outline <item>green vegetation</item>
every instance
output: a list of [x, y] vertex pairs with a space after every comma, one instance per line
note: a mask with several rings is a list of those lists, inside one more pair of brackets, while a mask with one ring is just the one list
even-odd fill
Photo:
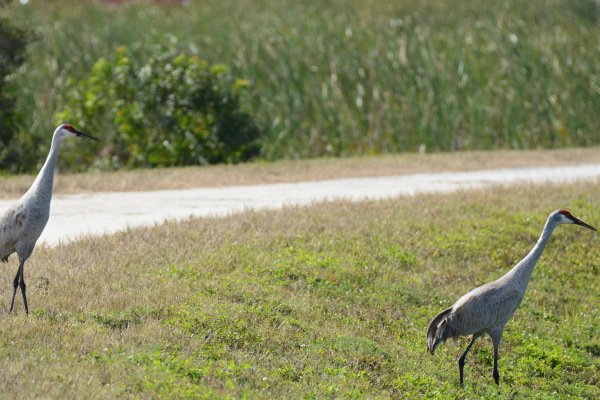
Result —
[[[57, 115], [57, 125], [67, 120], [83, 129], [98, 130], [109, 133], [103, 137], [104, 151], [94, 164], [101, 169], [121, 169], [119, 168], [195, 165], [245, 161], [258, 155], [260, 132], [250, 116], [241, 107], [238, 94], [247, 86], [245, 81], [232, 79], [227, 73], [227, 68], [221, 65], [209, 66], [205, 61], [156, 46], [158, 54], [143, 65], [136, 65], [128, 48], [120, 47], [110, 59], [101, 59], [94, 64], [90, 77], [85, 81], [74, 83], [67, 99], [66, 109]], [[79, 150], [62, 158], [67, 163], [78, 159], [89, 160], [94, 159], [93, 149]]]
[[[16, 137], [22, 148], [45, 150], [58, 113], [74, 101], [68, 83], [86, 81], [98, 59], [111, 57], [120, 45], [130, 49], [137, 65], [145, 65], [152, 56], [154, 45], [160, 44], [181, 53], [227, 67], [233, 77], [249, 81], [249, 88], [241, 97], [254, 121], [264, 129], [263, 158], [268, 159], [337, 156], [418, 150], [422, 144], [429, 151], [585, 146], [598, 144], [600, 119], [599, 12], [595, 0], [512, 0], [505, 2], [473, 0], [378, 1], [336, 0], [316, 2], [307, 0], [190, 2], [189, 8], [141, 4], [113, 7], [97, 2], [70, 1], [64, 2], [33, 2], [25, 6], [14, 4], [9, 13], [16, 22], [27, 22], [38, 29], [41, 40], [32, 47], [29, 60], [14, 80], [19, 89], [18, 108], [23, 114]], [[87, 120], [90, 132], [101, 137], [115, 134], [93, 126]], [[35, 161], [22, 163], [21, 168], [35, 169]]]
[[[359, 203], [339, 202], [271, 211], [245, 213], [222, 219], [195, 219], [128, 231], [106, 237], [91, 237], [53, 248], [37, 248], [26, 271], [30, 292], [30, 318], [19, 308], [0, 325], [0, 381], [6, 397], [85, 398], [387, 399], [406, 398], [598, 398], [600, 394], [600, 320], [599, 235], [576, 226], [558, 227], [533, 274], [528, 293], [505, 332], [500, 358], [501, 384], [498, 388], [492, 380], [492, 349], [489, 337], [477, 343], [468, 358], [465, 390], [459, 387], [456, 360], [467, 341], [449, 342], [432, 357], [425, 349], [425, 331], [431, 318], [471, 288], [500, 276], [529, 251], [538, 237], [549, 212], [564, 207], [596, 227], [600, 218], [598, 185], [563, 185], [552, 187], [527, 186]], [[2, 291], [0, 309], [7, 310], [16, 263], [12, 259], [9, 267], [0, 268]]]
[[[15, 114], [15, 100], [17, 88], [10, 81], [11, 76], [15, 69], [24, 61], [26, 48], [27, 44], [32, 40], [32, 35], [30, 31], [13, 25], [9, 20], [0, 14], [0, 170], [7, 169], [14, 169], [17, 162], [15, 149], [18, 148], [18, 144], [12, 142], [12, 133], [15, 128], [14, 122]], [[6, 6], [10, 0], [0, 0], [0, 9]]]

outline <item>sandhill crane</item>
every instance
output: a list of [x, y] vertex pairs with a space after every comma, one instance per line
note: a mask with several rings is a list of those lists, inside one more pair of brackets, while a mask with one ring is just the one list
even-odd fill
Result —
[[13, 283], [13, 294], [9, 313], [12, 312], [17, 289], [19, 285], [22, 293], [26, 314], [28, 314], [28, 305], [26, 295], [26, 285], [24, 279], [24, 264], [31, 254], [39, 237], [43, 231], [48, 220], [53, 186], [53, 180], [59, 147], [63, 139], [73, 136], [88, 138], [98, 141], [98, 139], [77, 130], [72, 125], [64, 124], [57, 127], [53, 135], [50, 151], [40, 172], [30, 188], [21, 198], [18, 202], [9, 207], [0, 218], [0, 258], [2, 262], [7, 262], [10, 255], [16, 252], [19, 259], [19, 267]]
[[505, 325], [510, 319], [520, 304], [524, 296], [533, 270], [555, 228], [560, 224], [575, 224], [596, 231], [596, 229], [574, 217], [567, 210], [558, 210], [550, 214], [540, 237], [533, 249], [515, 266], [501, 278], [472, 290], [463, 296], [451, 307], [443, 311], [433, 319], [429, 325], [427, 333], [427, 350], [433, 354], [440, 343], [444, 342], [449, 338], [457, 338], [461, 336], [474, 335], [462, 355], [458, 360], [461, 386], [463, 386], [463, 370], [466, 355], [477, 338], [486, 333], [490, 335], [492, 339], [494, 354], [493, 376], [496, 384], [499, 384], [498, 361], [498, 349]]

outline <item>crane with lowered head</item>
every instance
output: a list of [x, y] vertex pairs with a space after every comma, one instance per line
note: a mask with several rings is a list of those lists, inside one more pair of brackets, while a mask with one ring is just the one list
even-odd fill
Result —
[[543, 251], [554, 229], [561, 224], [575, 224], [596, 231], [596, 229], [573, 216], [568, 210], [558, 210], [550, 214], [541, 235], [533, 249], [516, 265], [501, 278], [472, 290], [460, 298], [449, 308], [443, 311], [430, 322], [427, 332], [427, 350], [433, 354], [438, 346], [450, 338], [472, 335], [472, 338], [458, 361], [461, 387], [464, 383], [464, 375], [463, 371], [466, 356], [474, 342], [481, 336], [487, 333], [492, 339], [494, 354], [493, 376], [496, 384], [499, 384], [498, 361], [498, 349], [505, 326], [511, 318], [523, 299], [533, 270]]

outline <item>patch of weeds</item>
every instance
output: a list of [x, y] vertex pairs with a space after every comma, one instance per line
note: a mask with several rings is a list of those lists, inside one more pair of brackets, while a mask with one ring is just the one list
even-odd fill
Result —
[[429, 393], [431, 390], [435, 390], [439, 392], [439, 382], [431, 375], [421, 372], [410, 372], [401, 374], [395, 381], [397, 390], [406, 397], [410, 397], [419, 394]]
[[187, 278], [194, 279], [207, 276], [206, 274], [202, 274], [197, 271], [190, 265], [183, 265], [181, 266], [170, 264], [166, 271], [160, 271], [159, 273], [167, 276], [171, 276], [177, 278]]
[[49, 290], [50, 284], [50, 279], [46, 277], [40, 277], [36, 278], [32, 278], [35, 279], [35, 288], [41, 291], [45, 294], [47, 294]]
[[304, 372], [291, 364], [288, 364], [274, 370], [273, 373], [277, 378], [278, 380], [282, 380], [294, 382], [299, 382], [302, 378]]
[[381, 371], [387, 365], [391, 362], [391, 356], [377, 343], [369, 339], [356, 336], [338, 336], [340, 337], [327, 339], [320, 343], [311, 345], [309, 350], [328, 355], [332, 360], [333, 367], [329, 367], [330, 371], [339, 371], [335, 374], [347, 371], [354, 373], [369, 373]]
[[203, 360], [200, 364], [198, 360], [187, 357], [183, 357], [178, 354], [177, 346], [174, 347], [166, 346], [156, 348], [150, 353], [137, 353], [129, 357], [130, 361], [138, 365], [146, 365], [158, 371], [162, 371], [179, 377], [183, 377], [194, 382], [200, 382], [204, 375], [212, 368], [213, 360]]
[[325, 273], [339, 270], [345, 261], [346, 260], [333, 256], [327, 251], [312, 252], [304, 249], [300, 249], [295, 252], [295, 257], [289, 259], [289, 265], [305, 271], [313, 271], [316, 273], [323, 270]]
[[409, 251], [401, 249], [398, 245], [392, 245], [390, 248], [384, 249], [377, 254], [376, 259], [379, 263], [383, 264], [387, 264], [394, 268], [410, 269], [412, 267], [417, 264], [417, 257]]
[[590, 354], [595, 357], [600, 357], [600, 344], [598, 343], [589, 343], [582, 346], [580, 347], [584, 350]]
[[219, 288], [213, 287], [205, 287], [196, 295], [200, 297], [206, 296], [218, 301], [230, 303], [238, 305], [241, 312], [259, 318], [272, 320], [276, 323], [281, 323], [280, 318], [289, 316], [294, 312], [294, 308], [285, 302], [277, 299], [272, 299], [250, 291], [241, 289], [237, 285], [231, 284], [227, 284]]
[[534, 316], [540, 319], [541, 319], [555, 323], [558, 323], [560, 319], [559, 318], [558, 316], [553, 314], [542, 311], [539, 311], [535, 309], [529, 307], [528, 311]]
[[584, 369], [589, 365], [589, 361], [584, 358], [584, 354], [579, 350], [573, 347], [564, 347], [558, 344], [552, 342], [537, 340], [530, 340], [519, 348], [519, 352], [521, 355], [517, 361], [518, 365], [528, 372], [529, 376], [537, 376], [546, 378], [553, 377], [555, 378], [560, 377], [567, 373], [577, 371]]
[[275, 269], [269, 272], [269, 276], [266, 280], [268, 284], [276, 284], [297, 291], [305, 291], [319, 296], [330, 297], [353, 295], [365, 290], [370, 290], [372, 283], [369, 270], [362, 267], [360, 263], [356, 263], [355, 267], [332, 269], [334, 268], [318, 269], [300, 269], [296, 267], [285, 267]]
[[131, 325], [137, 324], [141, 324], [143, 319], [142, 315], [139, 314], [134, 310], [129, 311], [131, 312], [119, 313], [115, 315], [99, 314], [92, 315], [92, 317], [96, 322], [102, 326], [110, 329], [119, 330], [123, 330], [127, 329]]
[[186, 310], [182, 310], [168, 320], [169, 323], [177, 327], [186, 333], [192, 335], [202, 335], [208, 344], [214, 341], [231, 348], [242, 348], [250, 346], [255, 346], [263, 340], [262, 336], [259, 329], [251, 324], [245, 319], [222, 315], [215, 317], [206, 314], [196, 313]]
[[114, 347], [110, 346], [101, 350], [92, 350], [84, 354], [82, 358], [90, 360], [96, 363], [110, 364], [115, 363], [126, 353], [126, 349], [122, 346]]
[[187, 357], [179, 354], [178, 346], [173, 346], [167, 345], [154, 348], [151, 352], [139, 352], [128, 357], [128, 361], [134, 365], [143, 367], [150, 378], [138, 379], [132, 379], [129, 385], [129, 391], [138, 395], [148, 392], [165, 396], [164, 398], [214, 398], [213, 389], [205, 383], [206, 378], [211, 372], [214, 367], [215, 361], [194, 357]]
[[72, 314], [67, 312], [60, 311], [52, 307], [53, 308], [40, 308], [33, 310], [31, 310], [30, 315], [41, 319], [45, 319], [49, 321], [62, 324], [71, 321], [73, 324], [85, 322], [86, 318], [81, 315]]
[[409, 282], [408, 277], [404, 282], [393, 285], [391, 294], [395, 302], [402, 304], [408, 303], [416, 305], [422, 305], [427, 304], [429, 298], [428, 291], [423, 289], [421, 284], [415, 281]]
[[231, 359], [227, 365], [219, 369], [217, 373], [221, 378], [230, 379], [234, 379], [238, 380], [244, 376], [251, 368], [250, 364], [246, 363], [237, 363]]

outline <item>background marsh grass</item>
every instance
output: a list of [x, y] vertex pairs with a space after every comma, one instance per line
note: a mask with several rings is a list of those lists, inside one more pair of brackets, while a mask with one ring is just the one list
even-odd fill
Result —
[[341, 156], [417, 150], [422, 146], [431, 151], [587, 146], [597, 144], [600, 113], [600, 90], [598, 5], [594, 0], [513, 0], [506, 2], [462, 0], [452, 2], [414, 1], [248, 1], [192, 2], [189, 8], [155, 6], [146, 2], [111, 8], [98, 2], [32, 2], [25, 7], [15, 3], [10, 16], [37, 27], [41, 39], [30, 48], [31, 58], [13, 80], [20, 90], [18, 102], [23, 117], [18, 138], [28, 152], [49, 145], [55, 117], [68, 95], [68, 82], [84, 79], [97, 59], [111, 55], [118, 46], [127, 46], [139, 59], [147, 59], [158, 42], [230, 68], [235, 77], [250, 80], [252, 88], [247, 102], [267, 133], [262, 152], [265, 159], [302, 158], [329, 155]]
[[[430, 318], [471, 288], [500, 276], [528, 252], [537, 239], [549, 212], [565, 207], [585, 221], [598, 226], [598, 183], [554, 186], [525, 186], [357, 203], [339, 202], [240, 214], [224, 219], [195, 219], [130, 230], [112, 236], [92, 237], [53, 248], [37, 248], [27, 270], [32, 315], [27, 319], [20, 308], [0, 326], [0, 383], [8, 397], [238, 398], [428, 398], [469, 397], [592, 398], [599, 396], [599, 329], [598, 235], [574, 226], [558, 227], [534, 272], [526, 298], [506, 330], [501, 350], [502, 383], [498, 389], [491, 377], [491, 342], [483, 339], [469, 357], [466, 389], [459, 388], [456, 358], [466, 343], [448, 343], [434, 357], [425, 352], [425, 331]], [[0, 296], [0, 310], [7, 310], [15, 262], [0, 270], [4, 296]]]

